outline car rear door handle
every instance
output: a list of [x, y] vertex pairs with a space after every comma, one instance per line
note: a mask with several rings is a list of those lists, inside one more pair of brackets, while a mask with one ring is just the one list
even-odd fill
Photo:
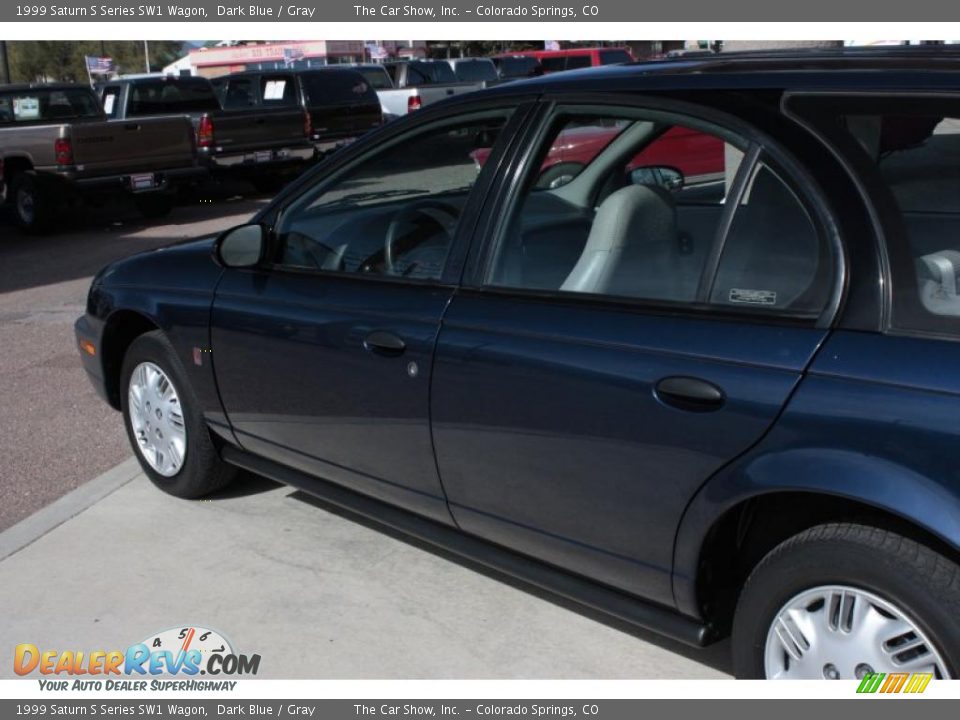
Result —
[[376, 354], [391, 357], [399, 356], [405, 351], [406, 346], [403, 340], [395, 334], [384, 331], [374, 331], [365, 338], [363, 345], [365, 349]]
[[720, 409], [725, 401], [725, 395], [719, 387], [707, 381], [697, 378], [681, 376], [674, 376], [661, 379], [656, 385], [654, 393], [661, 402], [679, 409], [692, 412], [710, 412]]

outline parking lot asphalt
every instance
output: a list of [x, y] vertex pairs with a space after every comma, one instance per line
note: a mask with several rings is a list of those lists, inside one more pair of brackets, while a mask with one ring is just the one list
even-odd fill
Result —
[[130, 453], [119, 416], [96, 397], [80, 366], [71, 325], [83, 311], [90, 278], [105, 264], [131, 254], [225, 229], [244, 221], [268, 199], [241, 195], [245, 188], [224, 186], [206, 191], [189, 204], [178, 207], [163, 221], [145, 221], [130, 209], [110, 207], [66, 217], [59, 232], [46, 236], [28, 236], [15, 229], [6, 213], [0, 214], [0, 406], [3, 410], [0, 437], [0, 531], [121, 461]]
[[[153, 488], [132, 458], [0, 535], [0, 648], [28, 642], [42, 648], [123, 649], [170, 627], [202, 626], [222, 632], [238, 653], [261, 655], [259, 678], [723, 678], [729, 673], [727, 644], [696, 651], [654, 635], [607, 622], [570, 604], [354, 516], [290, 488], [248, 474], [232, 489], [206, 501], [180, 501]], [[0, 676], [14, 677], [12, 664], [0, 664]]]

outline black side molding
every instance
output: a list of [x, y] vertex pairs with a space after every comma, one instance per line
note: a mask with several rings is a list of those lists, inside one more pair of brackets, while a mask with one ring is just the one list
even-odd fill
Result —
[[704, 647], [719, 638], [711, 627], [663, 606], [655, 605], [532, 559], [445, 525], [371, 498], [330, 482], [316, 478], [230, 446], [223, 446], [221, 453], [224, 461], [246, 470], [294, 487], [339, 507], [556, 595], [635, 626], [658, 633], [693, 647]]

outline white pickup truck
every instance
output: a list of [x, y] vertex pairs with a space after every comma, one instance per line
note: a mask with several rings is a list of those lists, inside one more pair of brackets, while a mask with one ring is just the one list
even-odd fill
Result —
[[450, 65], [445, 61], [421, 60], [410, 60], [378, 64], [366, 64], [355, 67], [375, 90], [380, 100], [385, 120], [395, 119], [422, 107], [445, 98], [481, 89], [483, 82], [459, 82]]

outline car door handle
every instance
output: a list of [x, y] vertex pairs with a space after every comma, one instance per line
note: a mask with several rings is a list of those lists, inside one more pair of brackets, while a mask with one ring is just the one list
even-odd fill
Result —
[[697, 378], [681, 376], [674, 376], [661, 379], [655, 386], [654, 394], [663, 403], [682, 410], [693, 412], [711, 412], [719, 409], [724, 405], [725, 395], [719, 387], [707, 381]]
[[395, 334], [384, 331], [374, 331], [365, 338], [363, 345], [365, 349], [376, 354], [391, 357], [399, 356], [405, 351], [406, 346], [403, 340]]

